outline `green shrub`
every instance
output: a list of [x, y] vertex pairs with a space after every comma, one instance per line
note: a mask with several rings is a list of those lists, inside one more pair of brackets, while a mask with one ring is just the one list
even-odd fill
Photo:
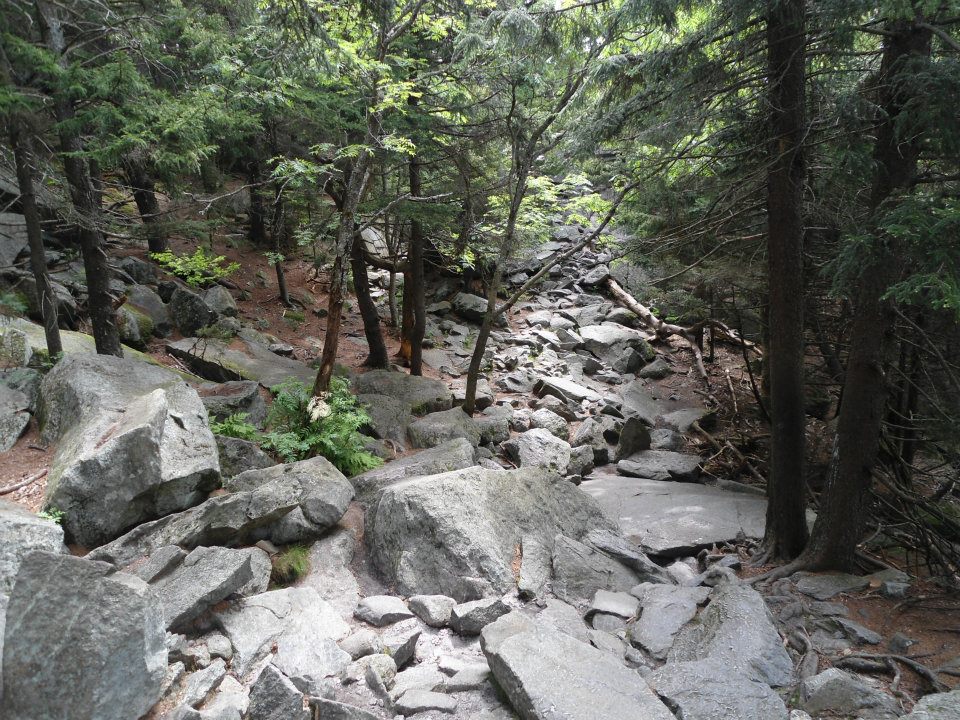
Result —
[[152, 253], [151, 257], [171, 273], [183, 279], [190, 285], [196, 287], [205, 287], [213, 284], [219, 279], [227, 277], [239, 269], [240, 264], [235, 262], [224, 266], [225, 256], [217, 256], [207, 253], [202, 247], [198, 247], [196, 251], [191, 255], [178, 256], [169, 251], [158, 253]]
[[383, 461], [364, 449], [363, 436], [357, 431], [369, 421], [369, 417], [349, 390], [348, 380], [334, 376], [329, 393], [318, 399], [313, 398], [304, 384], [292, 379], [270, 390], [276, 395], [268, 417], [269, 432], [264, 436], [264, 447], [273, 450], [287, 463], [320, 455], [326, 458], [346, 475], [353, 475], [380, 465]]
[[305, 575], [310, 569], [309, 549], [301, 545], [292, 545], [272, 558], [271, 582], [277, 585], [289, 585]]
[[260, 439], [260, 434], [256, 427], [246, 421], [248, 414], [243, 412], [230, 415], [218, 422], [210, 422], [210, 430], [215, 434], [255, 442]]

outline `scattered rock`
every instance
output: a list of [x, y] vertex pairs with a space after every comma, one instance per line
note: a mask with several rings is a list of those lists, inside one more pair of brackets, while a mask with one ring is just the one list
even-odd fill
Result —
[[[899, 706], [893, 698], [880, 690], [868, 684], [859, 677], [835, 668], [830, 668], [825, 671], [803, 681], [800, 688], [802, 709], [816, 716], [826, 713], [870, 718], [874, 720], [892, 720], [899, 716]], [[862, 713], [868, 711], [867, 716]]]
[[569, 465], [571, 453], [570, 445], [543, 428], [535, 428], [524, 432], [512, 439], [504, 443], [504, 448], [508, 454], [520, 467], [537, 468], [542, 468], [557, 474], [565, 474]]
[[645, 583], [632, 589], [631, 593], [640, 600], [642, 612], [639, 618], [630, 628], [629, 636], [631, 643], [646, 650], [653, 658], [661, 660], [665, 659], [681, 628], [694, 618], [700, 605], [706, 601], [711, 589], [704, 587], [683, 587]]
[[116, 537], [138, 523], [195, 505], [219, 483], [219, 465], [215, 441], [207, 423], [207, 414], [196, 392], [170, 370], [141, 362], [105, 355], [69, 354], [48, 373], [42, 384], [40, 413], [44, 440], [58, 445], [48, 476], [44, 506], [64, 512], [63, 525], [67, 540], [92, 548]]
[[431, 378], [410, 375], [404, 372], [396, 372], [385, 370], [375, 370], [356, 375], [352, 381], [353, 391], [359, 395], [364, 394], [385, 395], [404, 402], [411, 413], [419, 415], [451, 409], [451, 392], [444, 382]]
[[379, 467], [352, 477], [350, 481], [354, 486], [360, 499], [367, 501], [377, 498], [382, 489], [406, 478], [433, 475], [466, 468], [476, 465], [476, 449], [467, 439], [458, 438], [390, 462]]
[[414, 447], [423, 448], [434, 447], [448, 441], [460, 438], [467, 440], [472, 446], [476, 446], [480, 443], [481, 435], [473, 418], [462, 411], [458, 406], [449, 410], [435, 412], [413, 422], [409, 427], [408, 432]]
[[919, 700], [909, 715], [903, 716], [902, 720], [955, 720], [960, 717], [960, 688], [952, 691], [927, 695]]
[[[617, 465], [617, 471], [622, 475], [660, 481], [695, 482], [699, 481], [701, 457], [694, 455], [690, 455], [662, 450], [645, 450], [619, 461]], [[646, 435], [647, 443], [650, 435]], [[618, 446], [618, 456], [621, 451]]]
[[585, 603], [600, 589], [618, 592], [625, 592], [639, 583], [638, 575], [631, 569], [597, 550], [565, 536], [557, 536], [554, 546], [553, 557], [553, 591], [560, 598], [574, 604]]
[[530, 419], [532, 428], [541, 428], [546, 430], [561, 440], [567, 441], [569, 437], [569, 427], [567, 421], [554, 412], [546, 408], [540, 408], [533, 413]]
[[246, 415], [245, 421], [257, 427], [261, 427], [267, 416], [266, 404], [260, 394], [260, 384], [253, 381], [238, 380], [220, 383], [206, 383], [199, 386], [197, 391], [211, 419], [221, 421], [229, 416], [242, 413]]
[[411, 611], [426, 624], [431, 627], [440, 628], [449, 625], [452, 610], [457, 603], [455, 599], [442, 595], [416, 595], [408, 599], [408, 605]]
[[457, 700], [446, 694], [416, 689], [411, 689], [402, 695], [395, 704], [395, 710], [404, 715], [413, 715], [429, 711], [434, 711], [451, 714], [455, 713], [457, 708]]
[[303, 695], [291, 681], [278, 669], [271, 664], [266, 666], [250, 689], [250, 699], [247, 717], [251, 720], [308, 720], [309, 716], [303, 705]]
[[44, 551], [34, 551], [23, 557], [7, 609], [3, 661], [3, 678], [0, 716], [7, 718], [67, 718], [78, 720], [123, 720], [144, 715], [160, 698], [167, 667], [162, 614], [158, 601], [145, 583], [132, 575], [117, 573], [107, 564]]
[[278, 463], [261, 450], [259, 446], [255, 443], [237, 438], [215, 435], [215, 440], [218, 450], [222, 477], [231, 478], [242, 472], [249, 470], [262, 469], [274, 466]]
[[450, 619], [450, 627], [458, 634], [464, 636], [479, 635], [484, 627], [511, 610], [499, 597], [468, 602], [457, 605], [452, 609]]
[[870, 581], [868, 577], [845, 574], [824, 574], [798, 573], [794, 576], [797, 591], [820, 600], [828, 600], [840, 594], [861, 591], [869, 587]]
[[172, 321], [183, 336], [188, 337], [196, 335], [199, 330], [215, 322], [217, 314], [209, 308], [201, 296], [183, 287], [178, 286], [171, 296], [169, 303], [169, 310]]
[[414, 616], [404, 601], [397, 597], [389, 595], [380, 595], [378, 596], [369, 596], [362, 599], [354, 612], [355, 617], [378, 627], [389, 625]]

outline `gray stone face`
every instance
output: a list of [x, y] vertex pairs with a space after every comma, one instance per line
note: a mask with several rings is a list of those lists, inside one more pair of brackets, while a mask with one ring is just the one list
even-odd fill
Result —
[[500, 598], [488, 598], [459, 604], [452, 609], [450, 620], [450, 627], [458, 634], [464, 636], [479, 635], [484, 627], [511, 610]]
[[587, 387], [566, 378], [539, 378], [534, 386], [533, 391], [539, 397], [551, 395], [565, 401], [569, 400], [578, 404], [583, 401], [598, 402], [601, 398], [597, 392]]
[[455, 713], [457, 708], [457, 700], [450, 695], [436, 692], [412, 689], [402, 695], [395, 704], [396, 711], [407, 716], [432, 711], [450, 714]]
[[543, 428], [535, 428], [522, 433], [516, 437], [504, 443], [504, 447], [508, 454], [520, 467], [541, 468], [557, 474], [566, 474], [570, 460], [571, 450], [570, 445]]
[[[637, 454], [650, 449], [651, 443], [651, 435], [649, 427], [639, 418], [630, 416], [626, 419], [621, 430], [614, 459], [619, 462]], [[656, 479], [673, 479], [671, 478], [652, 478]]]
[[267, 415], [266, 405], [260, 394], [260, 386], [257, 382], [240, 380], [220, 383], [205, 383], [198, 388], [198, 393], [206, 409], [211, 420], [221, 421], [231, 415], [242, 413], [246, 414], [245, 421], [257, 427], [262, 427]]
[[350, 628], [334, 609], [311, 588], [286, 588], [239, 600], [231, 608], [216, 614], [216, 620], [223, 634], [229, 638], [234, 648], [232, 670], [241, 679], [272, 650], [275, 654], [272, 662], [303, 692], [319, 692], [322, 680], [339, 674], [350, 663], [350, 656], [337, 646], [337, 642], [349, 634]]
[[511, 568], [517, 545], [525, 538], [534, 538], [549, 548], [558, 532], [578, 538], [594, 527], [612, 527], [585, 495], [572, 485], [541, 470], [494, 471], [476, 467], [433, 476], [405, 480], [384, 490], [366, 534], [373, 560], [385, 577], [403, 594], [444, 594], [463, 601], [508, 591], [515, 583]]
[[8, 451], [14, 446], [29, 424], [30, 418], [29, 408], [30, 400], [25, 393], [12, 389], [4, 384], [0, 384], [0, 453]]
[[412, 420], [409, 404], [401, 399], [379, 394], [360, 394], [357, 399], [365, 408], [370, 419], [367, 431], [375, 438], [394, 441], [402, 447], [406, 447], [407, 441], [407, 429]]
[[300, 486], [279, 481], [270, 483], [255, 490], [214, 497], [188, 510], [140, 525], [114, 541], [96, 549], [88, 557], [124, 566], [167, 545], [178, 545], [189, 548], [205, 545], [236, 545], [250, 539], [255, 531], [274, 522], [299, 506], [301, 497]]
[[65, 553], [62, 528], [53, 521], [43, 519], [16, 504], [0, 499], [0, 596], [8, 595], [12, 591], [22, 559], [29, 553], [35, 550], [40, 550], [52, 553]]
[[801, 685], [801, 707], [816, 717], [825, 713], [859, 717], [874, 720], [892, 720], [899, 717], [899, 706], [894, 698], [856, 676], [835, 668], [830, 668], [825, 671], [803, 681]]
[[793, 680], [793, 664], [785, 649], [762, 596], [750, 587], [740, 584], [723, 584], [713, 589], [708, 607], [700, 613], [698, 623], [688, 626], [678, 636], [669, 654], [670, 662], [680, 662], [714, 657], [724, 662], [730, 669], [738, 670], [750, 678], [774, 687], [788, 686]]
[[156, 292], [143, 285], [134, 285], [127, 290], [127, 300], [125, 305], [147, 317], [152, 324], [154, 334], [160, 337], [167, 337], [173, 332], [173, 326], [167, 306]]
[[639, 607], [639, 602], [637, 598], [629, 593], [615, 592], [604, 590], [598, 590], [594, 596], [587, 613], [588, 617], [594, 614], [599, 613], [614, 615], [626, 619], [630, 619], [638, 615]]
[[407, 478], [438, 474], [470, 467], [476, 464], [476, 449], [467, 439], [459, 438], [396, 460], [350, 478], [360, 500], [369, 501], [379, 497], [379, 492], [386, 487]]
[[208, 326], [216, 320], [217, 314], [209, 308], [200, 295], [184, 288], [178, 286], [172, 295], [168, 306], [172, 321], [182, 335], [186, 337], [193, 336], [202, 328]]
[[629, 348], [635, 349], [645, 360], [652, 360], [656, 354], [647, 342], [642, 332], [614, 323], [604, 323], [599, 325], [590, 325], [581, 327], [579, 333], [583, 339], [586, 349], [609, 365], [613, 365], [622, 354]]
[[463, 319], [478, 323], [482, 321], [487, 309], [487, 299], [478, 296], [465, 293], [459, 293], [452, 299], [452, 305], [453, 311]]
[[379, 595], [377, 596], [369, 596], [362, 599], [354, 612], [355, 617], [378, 627], [389, 625], [414, 616], [403, 600], [398, 597], [389, 595]]
[[418, 415], [450, 409], [452, 401], [450, 390], [443, 381], [421, 376], [412, 376], [406, 373], [383, 370], [375, 370], [356, 375], [352, 380], [352, 386], [355, 393], [385, 395], [403, 401], [411, 413]]
[[291, 681], [272, 665], [267, 665], [251, 687], [247, 718], [251, 720], [307, 720], [310, 716], [308, 711], [304, 709], [304, 696]]
[[258, 447], [255, 443], [237, 438], [216, 435], [215, 439], [217, 446], [222, 477], [231, 478], [242, 472], [253, 469], [262, 469], [274, 466], [278, 463]]
[[531, 415], [531, 427], [545, 429], [558, 438], [565, 441], [569, 440], [569, 422], [548, 408], [540, 408]]
[[205, 612], [213, 605], [237, 592], [253, 579], [250, 556], [245, 552], [216, 547], [198, 547], [188, 554], [177, 568], [157, 581], [155, 585], [163, 610], [166, 627], [172, 631], [182, 628]]
[[869, 585], [870, 577], [836, 573], [821, 574], [799, 573], [794, 577], [798, 591], [821, 601], [830, 599], [842, 593], [857, 592], [866, 589]]
[[432, 413], [411, 423], [408, 431], [413, 447], [422, 448], [434, 447], [448, 441], [460, 438], [467, 440], [473, 446], [477, 446], [481, 440], [480, 431], [472, 417], [463, 412], [458, 406], [449, 410]]
[[617, 471], [622, 475], [660, 481], [695, 482], [699, 479], [701, 458], [695, 455], [690, 455], [662, 450], [645, 450], [619, 461], [617, 465]]
[[143, 715], [160, 697], [168, 663], [161, 609], [151, 589], [135, 576], [114, 572], [107, 564], [36, 550], [24, 557], [7, 607], [0, 716], [13, 720], [39, 720], [43, 718], [62, 718], [66, 720], [125, 720]]
[[635, 545], [618, 533], [602, 528], [589, 531], [585, 539], [589, 545], [635, 571], [644, 582], [656, 583], [673, 584], [674, 581], [669, 572], [652, 561]]
[[236, 302], [230, 292], [224, 287], [219, 285], [215, 285], [204, 292], [203, 299], [209, 309], [215, 314], [230, 317], [236, 317], [238, 314], [238, 308]]
[[309, 700], [310, 707], [318, 711], [319, 717], [325, 720], [380, 720], [379, 716], [357, 707], [350, 705], [319, 697], [311, 697]]
[[612, 656], [560, 632], [541, 625], [525, 628], [517, 627], [518, 632], [508, 633], [497, 626], [503, 619], [486, 627], [482, 636], [482, 646], [494, 676], [515, 710], [525, 720], [558, 720], [578, 718], [616, 718], [620, 720], [675, 720], [674, 716], [649, 688], [643, 678]]
[[656, 659], [663, 660], [674, 643], [677, 634], [685, 624], [694, 618], [700, 605], [706, 601], [711, 589], [704, 587], [685, 587], [645, 583], [638, 586], [630, 592], [640, 600], [642, 611], [637, 621], [630, 626], [629, 637], [631, 643], [645, 650]]
[[661, 379], [674, 372], [668, 363], [662, 358], [658, 358], [641, 368], [637, 375], [641, 378], [650, 379]]
[[[584, 491], [593, 496], [612, 520], [619, 523], [624, 534], [649, 554], [664, 557], [686, 556], [719, 542], [735, 540], [739, 534], [760, 539], [764, 534], [766, 499], [749, 494], [725, 491], [717, 488], [685, 483], [664, 482], [609, 475], [595, 475], [594, 479], [583, 487]], [[679, 507], [684, 509], [681, 514], [675, 510]]]
[[49, 474], [44, 505], [64, 512], [63, 526], [68, 540], [94, 548], [141, 522], [198, 504], [220, 480], [216, 443], [208, 426], [206, 412], [195, 391], [171, 371], [146, 363], [109, 356], [80, 354], [67, 356], [50, 371], [42, 383], [40, 412], [44, 440], [58, 444]]
[[311, 387], [317, 371], [302, 362], [280, 356], [270, 351], [264, 344], [257, 342], [241, 333], [239, 338], [231, 342], [210, 338], [190, 337], [166, 344], [166, 351], [181, 360], [195, 373], [201, 377], [217, 382], [244, 380], [255, 381], [265, 387], [271, 388], [293, 378]]
[[928, 695], [920, 699], [914, 707], [911, 713], [903, 717], [903, 720], [960, 720], [960, 688], [953, 691]]
[[28, 245], [28, 239], [26, 227], [26, 221], [23, 215], [12, 213], [0, 213], [0, 267], [10, 267], [21, 253], [26, 253]]
[[595, 549], [568, 537], [558, 536], [555, 541], [553, 555], [553, 590], [556, 595], [567, 602], [575, 604], [585, 604], [601, 589], [617, 592], [626, 592], [639, 583], [639, 577], [633, 570]]
[[653, 427], [661, 412], [661, 408], [648, 389], [639, 381], [633, 381], [624, 387], [621, 392], [622, 402], [622, 411], [625, 417], [633, 416], [637, 417], [649, 426]]
[[416, 595], [408, 599], [408, 605], [412, 612], [426, 624], [431, 627], [439, 628], [444, 627], [449, 623], [452, 610], [457, 603], [454, 599], [443, 595]]
[[612, 430], [613, 422], [612, 418], [586, 418], [578, 428], [570, 442], [573, 447], [588, 446], [592, 449], [595, 465], [599, 466], [607, 464], [610, 459], [610, 453], [607, 441], [604, 435], [605, 431]]
[[224, 487], [232, 492], [256, 492], [272, 484], [282, 485], [299, 493], [298, 512], [292, 512], [273, 523], [261, 526], [254, 533], [257, 539], [268, 539], [279, 544], [304, 541], [317, 537], [338, 522], [346, 511], [354, 495], [353, 486], [326, 458], [319, 456], [302, 461], [278, 465], [262, 469], [249, 470], [224, 481]]
[[350, 568], [355, 553], [356, 539], [352, 531], [345, 528], [338, 528], [329, 532], [310, 547], [310, 569], [300, 582], [301, 586], [314, 588], [321, 597], [335, 607], [342, 617], [349, 617], [360, 598], [360, 591], [358, 583]]
[[680, 712], [677, 716], [692, 720], [731, 720], [735, 718], [763, 720], [787, 720], [788, 713], [783, 701], [769, 686], [761, 682], [757, 682], [713, 659], [668, 664], [650, 674], [648, 681], [657, 694]]

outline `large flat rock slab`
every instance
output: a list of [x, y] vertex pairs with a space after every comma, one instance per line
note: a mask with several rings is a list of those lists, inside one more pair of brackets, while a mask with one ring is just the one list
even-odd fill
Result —
[[483, 648], [493, 674], [518, 714], [525, 720], [591, 720], [595, 718], [608, 718], [620, 720], [675, 720], [674, 716], [649, 688], [644, 680], [637, 672], [626, 667], [613, 656], [559, 631], [540, 624], [519, 624], [512, 635], [507, 626], [511, 621], [507, 620], [498, 627], [484, 631]]
[[206, 379], [221, 382], [237, 380], [253, 380], [268, 388], [273, 387], [293, 378], [311, 387], [317, 372], [303, 363], [275, 354], [262, 344], [241, 338], [228, 342], [212, 338], [186, 338], [181, 340], [168, 343], [166, 348], [168, 353], [184, 361], [193, 372]]
[[625, 534], [649, 554], [670, 557], [685, 555], [718, 542], [735, 540], [739, 534], [757, 538], [764, 536], [766, 499], [752, 494], [732, 492], [708, 486], [599, 474], [580, 488], [595, 498], [609, 518], [618, 523]]

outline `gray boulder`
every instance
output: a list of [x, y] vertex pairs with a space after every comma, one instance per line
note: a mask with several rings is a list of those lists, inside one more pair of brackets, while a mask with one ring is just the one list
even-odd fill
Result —
[[162, 614], [157, 598], [144, 582], [133, 576], [115, 572], [111, 566], [61, 554], [35, 551], [24, 557], [7, 607], [0, 716], [14, 720], [38, 720], [57, 717], [67, 720], [126, 720], [144, 715], [160, 698], [167, 665]]
[[309, 720], [310, 714], [304, 707], [304, 697], [294, 684], [279, 670], [271, 664], [265, 667], [250, 689], [250, 700], [246, 717], [250, 720]]
[[510, 612], [510, 608], [499, 598], [487, 598], [459, 604], [452, 609], [450, 619], [450, 627], [459, 635], [464, 636], [479, 635], [483, 628], [500, 617]]
[[511, 614], [485, 628], [481, 637], [481, 644], [493, 675], [516, 711], [524, 720], [559, 720], [563, 718], [616, 718], [620, 720], [675, 720], [674, 716], [649, 688], [642, 677], [611, 655], [545, 625], [517, 623], [510, 620]]
[[104, 543], [139, 523], [198, 504], [221, 480], [216, 445], [207, 423], [207, 414], [196, 392], [174, 373], [157, 365], [105, 355], [69, 354], [48, 373], [41, 386], [40, 418], [44, 440], [58, 445], [48, 476], [45, 505], [64, 512], [63, 525], [68, 541], [92, 547]]
[[617, 471], [622, 475], [660, 481], [695, 482], [699, 481], [701, 460], [699, 456], [673, 452], [664, 450], [644, 450], [619, 461], [617, 465]]
[[716, 657], [732, 670], [738, 670], [751, 679], [776, 687], [788, 686], [793, 680], [793, 663], [785, 649], [763, 597], [749, 586], [738, 584], [722, 584], [713, 589], [708, 607], [700, 613], [698, 623], [687, 626], [678, 636], [669, 654], [670, 662], [679, 662]]
[[516, 437], [504, 443], [504, 448], [509, 456], [521, 467], [542, 468], [557, 474], [566, 474], [571, 455], [570, 445], [547, 430], [542, 428], [535, 428], [522, 433]]
[[26, 394], [2, 384], [0, 388], [0, 453], [9, 451], [16, 443], [26, 429], [29, 424], [31, 416], [29, 412], [30, 400]]
[[920, 699], [914, 707], [911, 713], [903, 717], [902, 720], [960, 720], [960, 689], [955, 689], [949, 692], [931, 694]]
[[569, 440], [569, 428], [568, 421], [548, 408], [541, 408], [532, 413], [530, 419], [532, 428], [541, 428], [547, 430], [552, 434], [558, 438], [565, 441]]
[[337, 523], [346, 511], [354, 494], [353, 485], [325, 458], [318, 456], [302, 461], [272, 466], [268, 468], [248, 470], [225, 481], [224, 487], [232, 492], [252, 492], [274, 483], [278, 483], [299, 491], [298, 509], [279, 519], [274, 523], [261, 526], [253, 535], [258, 539], [269, 539], [273, 542], [281, 544], [308, 540], [318, 536]]
[[685, 625], [695, 617], [699, 606], [706, 602], [711, 589], [706, 587], [683, 587], [672, 585], [644, 583], [632, 589], [631, 593], [640, 600], [642, 609], [639, 619], [629, 627], [629, 639], [632, 644], [645, 650], [655, 659], [664, 660], [673, 644], [678, 633]]
[[546, 377], [537, 380], [532, 390], [539, 398], [548, 395], [552, 395], [564, 401], [571, 401], [578, 404], [585, 400], [591, 402], [597, 402], [601, 400], [599, 393], [585, 386], [566, 378]]
[[53, 521], [43, 519], [16, 504], [0, 499], [0, 596], [8, 595], [12, 590], [21, 562], [26, 555], [35, 550], [40, 550], [52, 553], [65, 553], [62, 528]]
[[835, 668], [829, 668], [823, 672], [803, 680], [800, 688], [802, 708], [816, 717], [825, 714], [862, 718], [873, 720], [893, 720], [900, 716], [899, 705], [894, 698], [859, 677]]
[[611, 366], [622, 356], [627, 349], [635, 349], [642, 358], [649, 361], [654, 359], [655, 353], [646, 340], [645, 336], [640, 332], [615, 323], [604, 323], [599, 325], [590, 325], [580, 328], [579, 333], [583, 339], [586, 349]]
[[19, 256], [27, 252], [28, 240], [25, 217], [21, 214], [9, 213], [0, 213], [0, 267], [5, 268], [11, 267]]
[[649, 427], [639, 418], [631, 416], [624, 421], [620, 434], [615, 454], [615, 460], [619, 462], [636, 454], [650, 449], [651, 443], [651, 435]]
[[409, 609], [428, 626], [437, 628], [444, 627], [449, 623], [453, 608], [457, 604], [454, 599], [443, 595], [416, 595], [408, 599]]
[[378, 627], [389, 625], [415, 616], [400, 597], [388, 595], [378, 595], [376, 596], [369, 596], [362, 599], [354, 612], [355, 617]]
[[476, 446], [480, 443], [481, 435], [480, 431], [472, 417], [463, 412], [458, 406], [449, 410], [431, 413], [413, 422], [409, 427], [408, 432], [414, 447], [421, 448], [434, 447], [442, 443], [459, 438], [467, 439], [471, 445]]
[[641, 368], [638, 373], [638, 377], [646, 379], [661, 379], [674, 372], [669, 364], [662, 358], [658, 358]]
[[171, 296], [168, 307], [172, 321], [181, 334], [187, 337], [195, 336], [199, 330], [213, 323], [217, 319], [217, 314], [209, 308], [200, 295], [180, 286], [178, 286]]
[[237, 677], [243, 678], [263, 659], [272, 652], [274, 665], [295, 683], [301, 692], [320, 695], [323, 678], [337, 676], [350, 663], [350, 656], [336, 645], [349, 634], [350, 628], [333, 607], [325, 601], [311, 588], [285, 588], [242, 599], [229, 608], [216, 614], [216, 621], [224, 635], [231, 641], [234, 649], [232, 668]]
[[593, 502], [574, 486], [538, 468], [500, 471], [475, 467], [442, 474], [405, 480], [384, 490], [372, 518], [368, 518], [366, 536], [374, 563], [388, 580], [403, 594], [443, 594], [465, 601], [508, 591], [515, 583], [512, 567], [517, 545], [526, 538], [536, 540], [549, 549], [558, 533], [578, 538], [596, 527], [612, 527]]
[[153, 334], [162, 337], [167, 337], [172, 333], [174, 328], [168, 307], [155, 291], [143, 285], [135, 285], [128, 288], [126, 302], [124, 306], [149, 319]]
[[365, 406], [370, 420], [365, 431], [377, 439], [392, 440], [402, 448], [407, 446], [407, 429], [412, 420], [409, 404], [401, 399], [379, 394], [359, 394], [358, 401]]
[[252, 381], [241, 381], [217, 383], [204, 383], [196, 389], [206, 409], [211, 420], [221, 421], [229, 416], [241, 413], [246, 415], [245, 421], [256, 427], [261, 427], [267, 416], [266, 404], [261, 396], [259, 383]]
[[215, 285], [204, 292], [203, 300], [211, 311], [217, 315], [221, 315], [229, 317], [236, 317], [238, 314], [238, 307], [232, 295], [225, 287], [219, 285]]
[[657, 401], [641, 381], [635, 380], [624, 386], [620, 392], [622, 400], [622, 412], [625, 417], [636, 416], [649, 426], [653, 427], [661, 413], [661, 409]]
[[632, 569], [592, 547], [565, 536], [557, 536], [555, 540], [552, 563], [554, 577], [553, 584], [553, 592], [560, 598], [571, 604], [585, 604], [601, 589], [616, 592], [625, 592], [636, 586], [640, 581], [640, 576]]
[[595, 466], [606, 465], [610, 460], [609, 446], [605, 434], [613, 431], [614, 420], [608, 416], [602, 416], [598, 418], [590, 417], [583, 421], [574, 434], [570, 442], [573, 447], [588, 446], [592, 449]]
[[438, 474], [473, 466], [476, 459], [476, 449], [467, 439], [458, 438], [408, 456], [403, 457], [361, 474], [354, 476], [349, 479], [354, 486], [358, 497], [365, 501], [376, 498], [383, 488], [407, 478]]
[[487, 307], [487, 299], [478, 296], [465, 293], [458, 293], [453, 299], [452, 303], [453, 311], [461, 317], [466, 320], [479, 323], [483, 320]]
[[262, 469], [274, 466], [278, 463], [260, 449], [256, 443], [238, 438], [216, 435], [215, 440], [217, 445], [222, 477], [231, 478], [242, 472], [253, 469]]
[[182, 629], [205, 612], [212, 606], [237, 592], [253, 579], [250, 553], [218, 547], [199, 547], [191, 551], [173, 571], [161, 577], [154, 585], [160, 599], [167, 629], [173, 631]]
[[703, 660], [668, 664], [653, 672], [648, 678], [650, 685], [663, 700], [678, 711], [677, 716], [689, 720], [727, 720], [738, 719], [787, 720], [788, 713], [783, 701], [776, 692], [764, 683], [755, 681], [739, 672], [733, 671], [722, 662], [712, 658]]
[[419, 415], [427, 413], [450, 409], [452, 403], [451, 392], [443, 381], [421, 376], [413, 376], [406, 373], [383, 370], [375, 370], [356, 375], [352, 380], [352, 386], [355, 393], [359, 395], [367, 394], [384, 395], [392, 397], [405, 403], [411, 413]]
[[255, 530], [271, 524], [300, 506], [302, 489], [297, 483], [272, 482], [253, 490], [214, 497], [188, 510], [140, 525], [119, 538], [94, 550], [88, 557], [109, 562], [122, 567], [165, 546], [176, 545], [191, 549], [203, 545], [238, 545], [250, 540]]

